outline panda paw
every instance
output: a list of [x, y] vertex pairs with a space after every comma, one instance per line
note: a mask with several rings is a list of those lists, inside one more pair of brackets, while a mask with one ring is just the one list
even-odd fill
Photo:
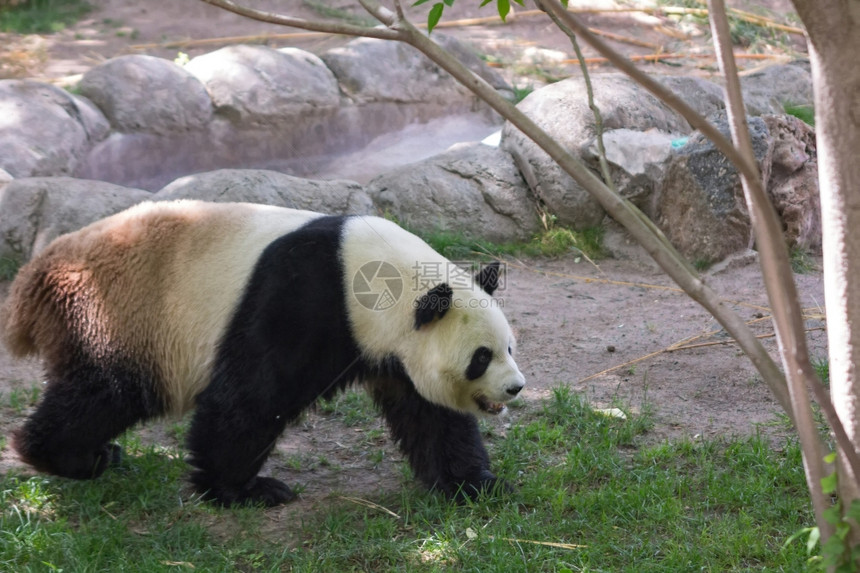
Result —
[[240, 505], [255, 505], [267, 507], [272, 507], [290, 502], [296, 499], [297, 495], [285, 484], [277, 479], [266, 477], [255, 477], [242, 487], [221, 486], [215, 485], [204, 491], [202, 495], [203, 499], [215, 502], [225, 507]]
[[27, 462], [43, 471], [64, 477], [81, 480], [95, 479], [101, 476], [108, 467], [120, 465], [123, 457], [122, 448], [116, 444], [106, 444], [96, 450], [84, 452], [67, 451], [57, 455], [43, 457], [26, 457]]

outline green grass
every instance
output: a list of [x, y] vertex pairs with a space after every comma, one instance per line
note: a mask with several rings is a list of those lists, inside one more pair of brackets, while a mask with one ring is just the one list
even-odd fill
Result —
[[483, 256], [497, 257], [502, 255], [555, 257], [571, 253], [584, 255], [594, 260], [604, 259], [607, 255], [602, 243], [605, 230], [601, 227], [589, 228], [582, 231], [575, 231], [561, 227], [553, 227], [534, 236], [529, 242], [496, 243], [479, 239], [473, 239], [458, 233], [442, 231], [431, 233], [417, 233], [433, 248], [447, 258], [454, 260], [474, 259]]
[[13, 389], [9, 391], [8, 397], [3, 396], [3, 392], [0, 392], [0, 402], [3, 402], [17, 414], [22, 414], [28, 408], [35, 405], [37, 403], [41, 390], [40, 386], [33, 384], [30, 388], [26, 389], [22, 388]]
[[29, 0], [13, 7], [0, 8], [0, 31], [23, 34], [40, 33], [49, 33], [61, 31], [68, 25], [75, 22], [89, 12], [92, 8], [85, 0]]
[[811, 363], [816, 373], [822, 382], [826, 386], [824, 387], [829, 387], [829, 361], [826, 357], [824, 358], [812, 358]]
[[329, 400], [320, 400], [316, 405], [317, 410], [340, 420], [346, 425], [350, 427], [369, 423], [377, 419], [372, 400], [366, 392], [353, 390], [341, 393]]
[[815, 261], [812, 257], [809, 252], [802, 248], [798, 247], [792, 247], [789, 252], [789, 261], [793, 271], [798, 274], [809, 274], [817, 271], [818, 267]]
[[786, 114], [796, 117], [812, 127], [815, 127], [815, 120], [814, 107], [811, 105], [789, 105], [784, 105], [784, 110]]
[[[10, 474], [0, 477], [0, 570], [19, 571], [227, 571], [737, 571], [741, 570], [798, 571], [805, 569], [806, 555], [803, 541], [780, 547], [791, 534], [812, 523], [798, 445], [792, 442], [775, 451], [764, 437], [650, 443], [651, 414], [628, 415], [627, 421], [598, 414], [566, 387], [560, 387], [541, 405], [521, 403], [514, 411], [516, 416], [502, 437], [498, 424], [482, 424], [496, 471], [517, 486], [514, 494], [455, 506], [409, 481], [394, 490], [358, 493], [368, 504], [333, 495], [305, 510], [219, 509], [198, 501], [184, 484], [187, 469], [182, 452], [143, 444], [132, 435], [123, 440], [128, 455], [124, 464], [92, 482]], [[331, 415], [340, 416], [370, 405], [349, 397]], [[400, 464], [402, 477], [407, 480], [410, 471]]]
[[8, 257], [0, 257], [0, 281], [10, 281], [15, 278], [22, 264], [19, 259]]
[[531, 94], [535, 89], [533, 84], [529, 83], [524, 86], [520, 87], [515, 85], [512, 88], [514, 98], [513, 103], [517, 104], [524, 100], [527, 96]]

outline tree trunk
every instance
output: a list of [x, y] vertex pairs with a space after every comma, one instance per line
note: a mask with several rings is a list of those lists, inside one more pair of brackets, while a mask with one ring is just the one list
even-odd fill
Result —
[[[857, 55], [860, 51], [860, 0], [794, 0], [794, 4], [807, 30], [815, 93], [815, 109], [823, 235], [825, 297], [829, 345], [829, 367], [832, 398], [839, 417], [856, 450], [860, 450], [860, 343], [860, 68], [857, 64]], [[860, 498], [859, 476], [853, 475], [845, 463], [839, 463], [839, 489], [844, 508], [853, 500]], [[852, 545], [860, 545], [860, 533], [854, 527]]]

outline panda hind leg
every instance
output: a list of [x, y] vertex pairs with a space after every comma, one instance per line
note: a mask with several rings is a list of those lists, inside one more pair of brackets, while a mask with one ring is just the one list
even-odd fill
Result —
[[121, 446], [109, 442], [135, 423], [162, 414], [162, 408], [149, 380], [129, 372], [97, 368], [78, 367], [61, 376], [50, 375], [43, 396], [35, 411], [13, 435], [11, 444], [22, 460], [40, 471], [74, 479], [93, 479], [99, 476], [111, 465], [118, 465], [122, 457]]

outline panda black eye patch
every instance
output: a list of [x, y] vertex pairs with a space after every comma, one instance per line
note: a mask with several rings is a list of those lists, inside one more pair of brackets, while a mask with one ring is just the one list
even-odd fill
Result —
[[469, 365], [466, 371], [466, 378], [469, 380], [475, 380], [481, 377], [486, 371], [493, 357], [493, 352], [491, 349], [482, 346], [475, 350]]

